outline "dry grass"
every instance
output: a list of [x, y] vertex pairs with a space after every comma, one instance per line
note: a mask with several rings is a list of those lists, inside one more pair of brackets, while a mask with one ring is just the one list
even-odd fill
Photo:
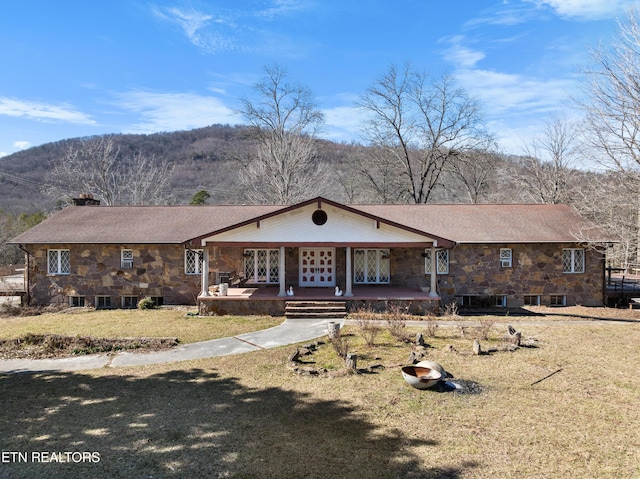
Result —
[[69, 336], [89, 336], [103, 338], [126, 337], [177, 337], [181, 343], [189, 343], [230, 336], [263, 329], [280, 324], [283, 319], [266, 316], [237, 317], [231, 316], [209, 317], [186, 316], [187, 310], [179, 308], [173, 309], [162, 308], [151, 310], [117, 310], [101, 311], [78, 309], [65, 313], [42, 314], [37, 316], [0, 318], [0, 339], [15, 339], [28, 333], [39, 334], [57, 334]]
[[[97, 451], [101, 462], [80, 464], [5, 463], [0, 470], [0, 477], [153, 477], [320, 478], [353, 476], [363, 478], [603, 478], [640, 477], [640, 347], [640, 324], [606, 323], [553, 323], [517, 326], [525, 338], [537, 337], [540, 347], [478, 356], [446, 352], [449, 343], [462, 352], [471, 351], [471, 340], [461, 338], [456, 327], [439, 327], [427, 355], [459, 378], [480, 383], [483, 392], [471, 395], [414, 390], [403, 380], [398, 367], [388, 367], [375, 373], [316, 377], [297, 376], [286, 365], [293, 346], [245, 354], [167, 365], [74, 373], [36, 373], [0, 377], [2, 451]], [[359, 356], [359, 368], [375, 362], [390, 365], [405, 361], [412, 346], [396, 341], [386, 332], [377, 337], [374, 347], [367, 347], [352, 327], [342, 330]], [[334, 349], [328, 345], [307, 359], [317, 366], [340, 367]], [[496, 325], [488, 341], [495, 345], [503, 331]], [[562, 371], [537, 384], [531, 384], [558, 369]], [[412, 334], [422, 329], [408, 328]]]

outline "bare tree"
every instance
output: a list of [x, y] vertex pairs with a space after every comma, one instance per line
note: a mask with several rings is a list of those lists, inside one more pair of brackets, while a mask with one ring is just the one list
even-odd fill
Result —
[[619, 22], [617, 36], [609, 50], [602, 47], [592, 51], [593, 66], [585, 70], [588, 81], [586, 90], [587, 100], [578, 102], [586, 114], [585, 126], [587, 133], [586, 138], [593, 154], [604, 166], [621, 172], [636, 171], [640, 168], [640, 21], [637, 8], [633, 8], [628, 11], [626, 22]]
[[[626, 175], [622, 173], [610, 170], [603, 172], [583, 172], [580, 176], [580, 188], [576, 189], [575, 194], [574, 205], [583, 216], [602, 228], [613, 238], [617, 240], [612, 248], [607, 249], [606, 254], [608, 262], [614, 266], [628, 267], [633, 263], [638, 263], [637, 253], [638, 249], [638, 212], [640, 208], [640, 197], [636, 195], [629, 195], [625, 189], [620, 187]], [[593, 242], [594, 232], [589, 230], [575, 232], [577, 239], [598, 249], [602, 249], [603, 245]], [[594, 233], [599, 236], [599, 231]]]
[[323, 184], [322, 178], [323, 172], [319, 170], [314, 163], [316, 136], [325, 121], [323, 115], [316, 106], [312, 92], [306, 87], [288, 82], [287, 72], [279, 66], [265, 67], [266, 77], [255, 86], [256, 99], [241, 99], [242, 107], [239, 111], [250, 126], [256, 142], [255, 156], [246, 166], [242, 180], [248, 197], [254, 202], [263, 202], [288, 204], [316, 195]]
[[383, 158], [401, 179], [401, 186], [396, 195], [406, 201], [417, 203], [427, 203], [438, 183], [445, 167], [453, 159], [468, 151], [485, 151], [494, 144], [493, 138], [483, 128], [483, 118], [477, 101], [469, 97], [463, 89], [456, 87], [452, 78], [448, 74], [433, 80], [425, 74], [413, 71], [409, 64], [405, 64], [401, 70], [392, 65], [361, 97], [359, 105], [368, 117], [364, 126], [364, 137], [368, 143], [381, 149], [384, 153]]
[[[587, 154], [607, 169], [619, 173], [617, 189], [626, 189], [626, 194], [634, 198], [640, 193], [640, 14], [636, 6], [628, 11], [626, 18], [618, 22], [617, 34], [609, 49], [602, 46], [592, 51], [592, 65], [584, 71], [588, 80], [586, 92], [587, 100], [577, 102], [585, 113], [585, 123]], [[621, 241], [636, 246], [635, 261], [640, 261], [640, 214], [637, 208], [631, 217], [636, 218], [633, 239], [621, 237]], [[607, 224], [604, 219], [598, 222], [610, 231], [629, 235], [629, 228], [624, 228], [627, 232], [617, 231], [614, 223]]]
[[464, 195], [464, 198], [458, 198], [464, 202], [478, 203], [490, 193], [490, 188], [496, 174], [497, 168], [502, 159], [501, 155], [496, 151], [484, 151], [480, 152], [470, 151], [461, 154], [451, 161], [447, 168], [447, 172], [452, 178], [452, 182], [456, 182], [462, 186], [461, 191]]
[[570, 202], [572, 192], [570, 186], [571, 176], [579, 157], [577, 126], [576, 122], [560, 118], [552, 118], [545, 123], [542, 133], [534, 137], [529, 144], [524, 146], [525, 155], [521, 162], [521, 166], [518, 175], [523, 191], [526, 191], [534, 202], [554, 204]]
[[53, 164], [51, 169], [45, 177], [44, 190], [53, 196], [69, 199], [82, 193], [91, 193], [95, 195], [106, 205], [113, 205], [118, 204], [120, 196], [119, 185], [121, 180], [117, 165], [119, 151], [111, 137], [99, 137], [79, 142], [79, 146], [69, 146], [61, 159]]
[[62, 157], [54, 163], [45, 178], [43, 189], [53, 196], [68, 200], [81, 193], [92, 193], [105, 205], [127, 204], [156, 204], [166, 202], [170, 196], [169, 191], [173, 167], [164, 162], [159, 162], [140, 153], [136, 153], [127, 161], [122, 159], [112, 137], [99, 137], [81, 141], [78, 146], [69, 146]]
[[166, 203], [170, 198], [170, 181], [174, 170], [174, 166], [165, 161], [159, 162], [153, 157], [149, 157], [139, 152], [133, 155], [133, 157], [129, 163], [125, 168], [125, 173], [120, 175], [123, 192], [128, 200], [127, 203], [134, 205], [157, 204]]

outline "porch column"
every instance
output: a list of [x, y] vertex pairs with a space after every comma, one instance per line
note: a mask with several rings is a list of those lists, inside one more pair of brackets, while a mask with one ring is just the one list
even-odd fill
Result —
[[437, 255], [435, 246], [431, 246], [431, 269], [430, 284], [430, 288], [429, 297], [438, 297], [437, 288]]
[[346, 281], [345, 292], [344, 296], [349, 297], [353, 296], [352, 289], [352, 272], [351, 247], [347, 245], [346, 250]]
[[209, 290], [208, 292], [209, 285], [208, 281], [209, 271], [209, 252], [205, 245], [203, 249], [201, 257], [201, 283], [202, 287], [201, 291], [200, 296], [209, 296]]
[[281, 245], [279, 252], [279, 270], [278, 274], [279, 276], [279, 291], [278, 296], [282, 297], [286, 296], [286, 275], [285, 252], [285, 247]]

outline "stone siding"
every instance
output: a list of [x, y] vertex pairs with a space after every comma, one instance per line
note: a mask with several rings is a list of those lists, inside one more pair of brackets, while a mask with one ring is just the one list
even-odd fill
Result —
[[[121, 307], [122, 296], [134, 296], [141, 299], [147, 296], [163, 298], [164, 304], [194, 304], [200, 291], [200, 275], [186, 275], [184, 265], [185, 249], [180, 245], [95, 245], [57, 244], [32, 251], [30, 278], [32, 301], [37, 304], [68, 303], [70, 296], [84, 296], [86, 305], [95, 305], [97, 296], [111, 297], [111, 307]], [[48, 249], [61, 249], [70, 251], [70, 274], [48, 274], [47, 255]], [[123, 249], [133, 250], [133, 268], [121, 268], [121, 253]]]
[[[551, 296], [556, 295], [566, 295], [566, 305], [599, 306], [603, 304], [604, 292], [604, 260], [602, 255], [590, 249], [585, 249], [585, 273], [564, 273], [562, 256], [564, 248], [575, 248], [576, 244], [517, 244], [469, 245], [457, 245], [450, 251], [449, 264], [449, 272], [438, 276], [439, 291], [444, 305], [453, 300], [458, 296], [492, 296], [507, 295], [507, 307], [518, 307], [525, 304], [525, 296], [531, 295], [540, 296], [541, 305], [549, 305]], [[500, 248], [512, 248], [512, 267], [501, 267], [500, 258]]]
[[[93, 245], [59, 244], [30, 250], [33, 255], [29, 274], [33, 301], [38, 304], [68, 303], [70, 296], [83, 296], [87, 305], [94, 305], [97, 296], [110, 296], [112, 307], [120, 307], [122, 296], [134, 296], [140, 299], [146, 296], [161, 297], [165, 304], [195, 304], [200, 290], [201, 275], [187, 275], [184, 271], [184, 248], [180, 245]], [[567, 305], [602, 306], [604, 294], [604, 261], [601, 255], [589, 249], [585, 250], [585, 273], [569, 274], [563, 272], [562, 259], [563, 248], [575, 248], [576, 244], [514, 244], [474, 245], [457, 245], [449, 251], [449, 273], [438, 275], [438, 289], [443, 305], [466, 296], [492, 297], [506, 295], [508, 307], [523, 306], [527, 295], [540, 296], [541, 304], [548, 304], [552, 295], [565, 295]], [[422, 248], [392, 248], [390, 258], [391, 285], [417, 288], [430, 285], [430, 275], [425, 273], [423, 252]], [[210, 247], [209, 285], [216, 284], [218, 272], [244, 272], [243, 247]], [[71, 273], [67, 275], [51, 275], [47, 273], [47, 249], [69, 249]], [[298, 286], [299, 248], [286, 247], [285, 251], [286, 259], [286, 286]], [[338, 247], [336, 251], [336, 281], [341, 288], [345, 288], [345, 247]], [[512, 248], [512, 267], [502, 268], [500, 262], [500, 248]], [[133, 268], [121, 268], [121, 249], [133, 250]], [[282, 306], [277, 302], [265, 306], [271, 315]]]

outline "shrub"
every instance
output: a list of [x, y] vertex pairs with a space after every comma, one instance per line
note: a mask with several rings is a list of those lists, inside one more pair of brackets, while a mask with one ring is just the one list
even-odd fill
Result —
[[138, 309], [143, 310], [149, 309], [153, 309], [157, 308], [157, 306], [154, 300], [150, 297], [146, 297], [144, 298], [138, 302]]
[[3, 316], [9, 316], [7, 317], [16, 316], [20, 316], [22, 312], [21, 308], [8, 302], [7, 302], [0, 305], [0, 315]]
[[407, 342], [409, 339], [406, 333], [406, 322], [408, 318], [407, 314], [401, 310], [400, 306], [392, 305], [388, 309], [386, 315], [385, 313], [388, 332], [398, 341]]
[[330, 339], [330, 343], [336, 352], [342, 359], [346, 359], [349, 349], [349, 345], [347, 339], [341, 336], [337, 336]]
[[436, 333], [438, 326], [436, 317], [431, 315], [427, 315], [425, 319], [426, 323], [425, 331], [424, 333], [427, 337], [431, 337], [432, 338], [436, 336]]
[[374, 346], [376, 337], [383, 329], [375, 323], [375, 320], [370, 317], [362, 317], [357, 319], [356, 318], [357, 330], [360, 336], [364, 339], [367, 346], [369, 347]]
[[445, 305], [444, 311], [443, 313], [445, 317], [453, 318], [457, 318], [458, 316], [459, 310], [457, 302], [455, 300]]
[[489, 334], [495, 323], [491, 320], [480, 320], [480, 324], [479, 331], [480, 339], [486, 340], [489, 338]]

